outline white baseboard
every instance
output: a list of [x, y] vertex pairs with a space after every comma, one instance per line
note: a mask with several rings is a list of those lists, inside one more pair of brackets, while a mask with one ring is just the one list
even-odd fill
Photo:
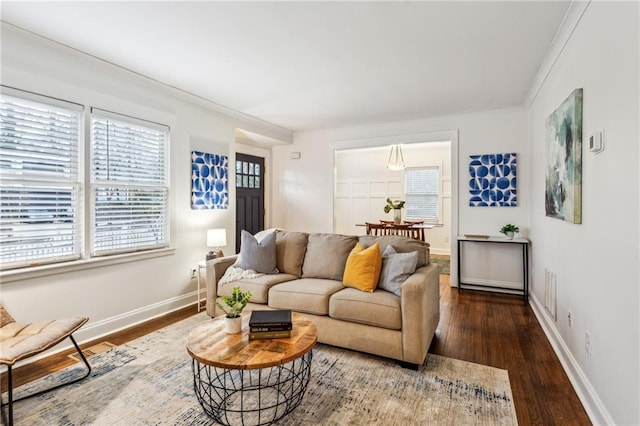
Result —
[[78, 342], [82, 342], [100, 338], [105, 336], [148, 321], [169, 313], [186, 307], [190, 305], [194, 305], [194, 313], [196, 313], [196, 291], [186, 294], [127, 312], [103, 320], [88, 324], [74, 334]]
[[558, 357], [565, 371], [588, 415], [591, 421], [595, 425], [611, 425], [615, 423], [597, 393], [580, 367], [577, 361], [567, 346], [555, 325], [553, 320], [544, 308], [543, 304], [538, 301], [534, 294], [530, 293], [530, 305], [554, 351]]

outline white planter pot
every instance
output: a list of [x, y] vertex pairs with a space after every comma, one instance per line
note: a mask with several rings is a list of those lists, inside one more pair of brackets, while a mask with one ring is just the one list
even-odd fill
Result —
[[225, 317], [224, 319], [225, 323], [225, 332], [228, 334], [233, 334], [241, 332], [242, 328], [242, 317], [232, 318]]
[[507, 231], [506, 234], [506, 238], [510, 240], [512, 240], [514, 237], [514, 232], [510, 231]]

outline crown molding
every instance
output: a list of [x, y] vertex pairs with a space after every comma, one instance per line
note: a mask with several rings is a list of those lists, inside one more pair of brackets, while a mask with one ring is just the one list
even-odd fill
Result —
[[523, 103], [528, 108], [534, 101], [568, 42], [589, 5], [591, 0], [581, 1], [573, 0], [570, 5], [547, 52], [543, 61], [539, 68], [531, 86], [525, 97]]
[[118, 75], [126, 79], [135, 79], [142, 85], [180, 100], [205, 109], [216, 112], [237, 121], [237, 127], [251, 130], [256, 133], [282, 143], [292, 143], [293, 131], [256, 117], [230, 108], [196, 94], [165, 83], [135, 71], [73, 47], [49, 38], [6, 21], [0, 19], [0, 26], [3, 31], [10, 31], [20, 37], [27, 39], [32, 44], [56, 51], [79, 56], [81, 58], [91, 61], [100, 68], [113, 75]]

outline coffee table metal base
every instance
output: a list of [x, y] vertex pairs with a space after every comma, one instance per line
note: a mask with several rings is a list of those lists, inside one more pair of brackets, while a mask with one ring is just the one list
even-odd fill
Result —
[[194, 387], [197, 398], [206, 413], [216, 421], [225, 425], [266, 425], [277, 421], [295, 409], [303, 398], [309, 381], [312, 357], [312, 349], [301, 357], [282, 365], [260, 369], [243, 370], [239, 369], [225, 369], [202, 364], [193, 358], [192, 365], [194, 380]]

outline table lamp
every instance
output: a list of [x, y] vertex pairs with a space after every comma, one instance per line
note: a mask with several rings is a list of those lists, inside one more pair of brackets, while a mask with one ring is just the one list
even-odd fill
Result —
[[211, 229], [207, 230], [207, 247], [213, 248], [213, 250], [208, 252], [206, 256], [206, 260], [208, 260], [224, 256], [220, 246], [226, 246], [226, 229], [222, 228], [217, 229]]

